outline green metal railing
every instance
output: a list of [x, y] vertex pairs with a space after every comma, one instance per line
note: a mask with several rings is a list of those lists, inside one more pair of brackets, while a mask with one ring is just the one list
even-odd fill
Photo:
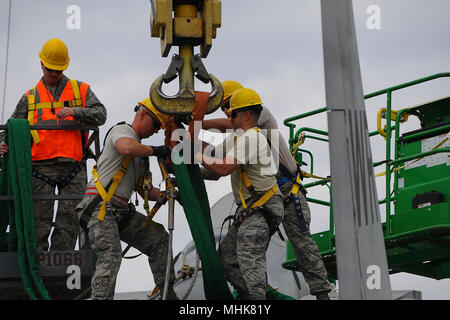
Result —
[[[386, 147], [386, 155], [385, 160], [374, 162], [373, 167], [385, 165], [385, 186], [386, 190], [384, 199], [378, 201], [379, 204], [386, 204], [385, 240], [393, 238], [391, 227], [391, 202], [396, 199], [392, 194], [398, 190], [398, 168], [405, 162], [439, 153], [450, 152], [450, 147], [442, 148], [405, 157], [400, 157], [398, 149], [398, 145], [400, 133], [400, 120], [403, 114], [407, 113], [409, 109], [399, 110], [395, 120], [395, 125], [391, 125], [392, 97], [393, 92], [399, 90], [440, 78], [450, 77], [450, 72], [436, 74], [374, 92], [364, 96], [365, 100], [386, 94], [387, 98], [386, 107], [386, 125], [384, 129], [385, 133]], [[296, 125], [292, 122], [325, 112], [328, 108], [324, 107], [285, 119], [283, 123], [289, 128], [289, 144], [291, 149], [298, 140], [301, 132], [310, 132], [327, 138], [307, 135], [306, 137], [320, 141], [328, 142], [328, 132], [308, 127], [303, 127], [295, 131]], [[334, 220], [331, 202], [331, 190], [328, 179], [323, 179], [311, 183], [305, 184], [305, 188], [309, 188], [320, 185], [327, 185], [330, 191], [330, 202], [324, 201], [319, 199], [307, 198], [308, 201], [330, 207], [330, 227], [329, 231], [330, 247], [334, 234]], [[437, 128], [433, 128], [402, 138], [404, 141], [408, 140], [420, 138], [446, 129], [450, 129], [450, 125]], [[392, 160], [391, 141], [392, 135], [392, 131], [395, 131], [394, 135], [395, 139], [394, 144], [394, 160]], [[369, 136], [372, 137], [381, 134], [377, 131], [369, 132]], [[311, 174], [313, 174], [313, 158], [310, 154], [311, 162]], [[394, 173], [394, 184], [391, 191], [391, 180]], [[409, 233], [402, 233], [403, 236]]]

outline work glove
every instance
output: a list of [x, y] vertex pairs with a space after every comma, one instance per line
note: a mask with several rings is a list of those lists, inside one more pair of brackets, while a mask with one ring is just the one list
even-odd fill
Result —
[[180, 127], [184, 128], [183, 124], [189, 125], [189, 124], [192, 120], [192, 115], [190, 114], [186, 115], [175, 115], [174, 119], [177, 126]]
[[152, 156], [165, 158], [166, 157], [171, 154], [171, 149], [163, 145], [161, 146], [152, 146], [153, 150], [153, 152]]

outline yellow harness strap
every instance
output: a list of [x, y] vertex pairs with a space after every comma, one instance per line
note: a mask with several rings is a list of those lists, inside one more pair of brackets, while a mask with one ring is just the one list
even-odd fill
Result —
[[144, 208], [147, 214], [148, 216], [150, 211], [149, 205], [149, 202], [148, 193], [152, 184], [152, 176], [150, 171], [148, 171], [145, 176], [143, 181], [144, 199]]
[[99, 221], [103, 221], [106, 213], [106, 203], [111, 200], [112, 196], [113, 196], [116, 189], [120, 183], [123, 177], [127, 173], [127, 168], [132, 158], [128, 155], [122, 163], [120, 168], [115, 174], [112, 179], [112, 183], [108, 191], [105, 190], [101, 182], [95, 164], [92, 170], [95, 185], [98, 192], [103, 200], [101, 208], [97, 217]]
[[[34, 125], [34, 111], [41, 109], [57, 108], [70, 107], [82, 107], [82, 102], [79, 87], [77, 81], [70, 79], [70, 82], [72, 86], [74, 96], [74, 100], [53, 102], [41, 103], [35, 103], [35, 97], [36, 87], [34, 87], [29, 91], [28, 98], [28, 121], [30, 125]], [[37, 130], [31, 130], [31, 134], [35, 144], [39, 144], [40, 140]]]
[[291, 194], [296, 195], [297, 195], [298, 192], [302, 183], [301, 178], [301, 176], [300, 171], [297, 175], [295, 182], [294, 184], [293, 182], [293, 186], [290, 192]]
[[[242, 205], [245, 210], [248, 208], [242, 193], [242, 182], [243, 180], [248, 190], [254, 189], [253, 185], [251, 183], [249, 178], [245, 171], [242, 170], [242, 168], [239, 168], [240, 181], [239, 192], [240, 197]], [[266, 193], [253, 204], [250, 208], [251, 209], [255, 207], [260, 207], [262, 206], [274, 195], [278, 187], [276, 182]]]
[[[245, 210], [248, 208], [242, 193], [242, 181], [244, 181], [244, 183], [247, 189], [251, 192], [255, 189], [254, 188], [248, 176], [244, 170], [240, 167], [239, 166], [238, 173], [239, 171], [240, 180], [239, 193], [242, 205]], [[263, 205], [274, 195], [278, 187], [276, 182], [266, 193], [253, 204], [250, 208], [251, 209], [255, 207], [260, 207]], [[252, 128], [252, 130], [254, 130], [258, 132], [260, 132], [260, 128]], [[234, 139], [234, 144], [236, 144], [237, 138], [236, 136]]]

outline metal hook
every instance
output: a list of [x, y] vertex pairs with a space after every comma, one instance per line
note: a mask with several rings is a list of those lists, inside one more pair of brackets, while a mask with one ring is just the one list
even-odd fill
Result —
[[[195, 103], [195, 92], [192, 87], [192, 83], [183, 79], [194, 75], [200, 80], [205, 83], [210, 82], [212, 87], [206, 110], [206, 114], [212, 113], [218, 109], [223, 98], [223, 88], [220, 81], [213, 74], [208, 74], [206, 69], [201, 60], [199, 55], [192, 56], [184, 61], [182, 56], [175, 54], [172, 58], [172, 60], [166, 73], [160, 76], [152, 83], [149, 93], [152, 103], [158, 111], [168, 114], [179, 115], [186, 115], [191, 114]], [[180, 88], [178, 93], [173, 96], [169, 96], [162, 92], [162, 84], [172, 82], [178, 75], [180, 78]], [[183, 67], [187, 60], [189, 64], [192, 74], [188, 74], [184, 75], [180, 70], [185, 70]]]

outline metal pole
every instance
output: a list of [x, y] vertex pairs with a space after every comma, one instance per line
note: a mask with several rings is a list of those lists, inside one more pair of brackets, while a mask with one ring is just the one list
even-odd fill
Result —
[[162, 299], [165, 300], [167, 299], [169, 285], [170, 279], [170, 274], [172, 266], [173, 256], [173, 242], [174, 220], [174, 208], [176, 196], [176, 191], [173, 183], [171, 180], [163, 158], [158, 158], [158, 163], [161, 171], [162, 177], [165, 182], [165, 194], [168, 199], [168, 229], [169, 235], [168, 246], [168, 250], [165, 281], [163, 295]]
[[6, 50], [5, 65], [4, 81], [3, 96], [2, 100], [3, 100], [2, 104], [2, 108], [1, 123], [2, 125], [4, 122], [5, 100], [6, 96], [7, 79], [8, 63], [9, 46], [10, 32], [11, 16], [11, 12], [12, 0], [10, 0], [9, 3], [8, 25], [7, 36]]
[[174, 202], [173, 191], [172, 187], [169, 192], [168, 209], [168, 227], [169, 237], [168, 250], [166, 270], [166, 274], [163, 295], [163, 300], [167, 300], [168, 291], [170, 279], [170, 271], [172, 266], [173, 256], [173, 242], [174, 220]]
[[326, 95], [330, 144], [330, 154], [334, 221], [336, 233], [336, 254], [340, 299], [392, 299], [385, 247], [378, 204], [364, 100], [358, 54], [352, 4], [351, 0], [321, 0]]

